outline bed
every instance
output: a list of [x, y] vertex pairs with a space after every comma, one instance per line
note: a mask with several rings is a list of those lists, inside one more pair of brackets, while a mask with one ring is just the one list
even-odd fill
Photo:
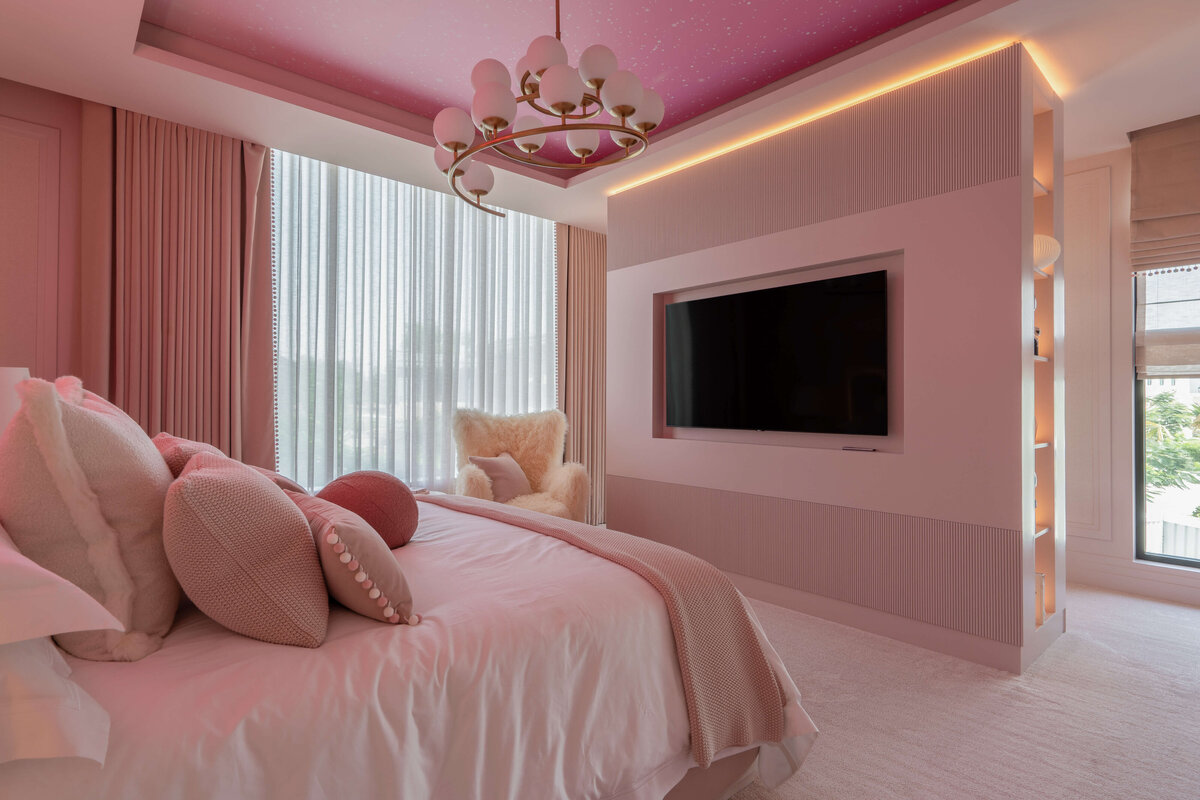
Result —
[[708, 771], [698, 770], [689, 747], [689, 718], [670, 620], [660, 592], [632, 571], [551, 536], [430, 503], [420, 503], [420, 523], [414, 540], [394, 552], [407, 577], [422, 620], [417, 626], [386, 626], [335, 606], [324, 645], [315, 649], [271, 645], [233, 634], [189, 606], [182, 609], [161, 650], [133, 664], [68, 659], [74, 682], [110, 713], [111, 724], [104, 768], [89, 761], [10, 764], [0, 774], [13, 790], [89, 798], [446, 798], [603, 798], [633, 800], [685, 797], [727, 797], [756, 774], [777, 785], [798, 769], [816, 735], [793, 682], [769, 643], [763, 647], [786, 698], [782, 741], [721, 750]]

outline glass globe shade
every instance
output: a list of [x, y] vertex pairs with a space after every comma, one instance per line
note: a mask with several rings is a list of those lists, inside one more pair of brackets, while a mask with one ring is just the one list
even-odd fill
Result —
[[546, 69], [541, 78], [539, 90], [540, 99], [543, 106], [563, 115], [571, 113], [582, 103], [585, 87], [576, 70], [566, 64], [555, 64]]
[[472, 160], [462, 178], [462, 186], [470, 193], [482, 197], [491, 191], [494, 185], [494, 176], [490, 167], [484, 163]]
[[640, 80], [631, 72], [624, 70], [618, 70], [610, 75], [605, 81], [601, 89], [600, 98], [606, 110], [614, 117], [623, 118], [633, 115], [642, 100], [643, 90]]
[[545, 70], [554, 65], [567, 63], [567, 54], [565, 48], [559, 40], [550, 35], [543, 35], [534, 39], [529, 46], [526, 54], [527, 66], [531, 72], [540, 76]]
[[440, 146], [448, 150], [465, 149], [473, 143], [475, 136], [475, 129], [471, 116], [461, 109], [454, 107], [447, 107], [436, 115], [433, 125], [434, 137]]
[[606, 46], [597, 44], [588, 47], [581, 54], [579, 60], [579, 74], [584, 83], [592, 89], [600, 89], [606, 79], [617, 70], [617, 60], [615, 54]]
[[661, 96], [652, 89], [644, 89], [641, 101], [634, 114], [629, 117], [629, 123], [644, 133], [654, 129], [662, 122], [665, 112], [665, 107]]
[[494, 58], [488, 58], [480, 61], [476, 64], [471, 73], [471, 83], [473, 88], [477, 90], [487, 83], [499, 83], [511, 89], [511, 76], [503, 63]]
[[610, 135], [613, 141], [620, 147], [625, 148], [636, 146], [640, 140], [630, 132], [624, 131], [610, 131]]
[[[522, 78], [529, 70], [527, 64], [527, 56], [522, 56], [517, 62], [514, 73], [516, 81], [518, 82], [518, 88], [521, 88], [519, 84]], [[532, 74], [526, 81], [528, 85], [534, 82]]]
[[[441, 173], [447, 174], [456, 157], [451, 151], [439, 147], [434, 149], [434, 157], [436, 166]], [[455, 177], [459, 177], [463, 175], [463, 170], [461, 167], [455, 170]]]
[[[516, 142], [517, 147], [528, 154], [534, 153], [544, 145], [546, 138], [546, 134], [542, 133], [519, 138]], [[531, 115], [526, 115], [518, 118], [513, 128], [514, 132], [520, 133], [522, 131], [540, 127], [543, 127], [543, 121]]]
[[591, 129], [583, 129], [581, 130], [569, 130], [566, 137], [566, 142], [569, 150], [581, 159], [594, 154], [599, 145], [599, 131]]
[[476, 126], [483, 132], [497, 131], [506, 128], [516, 117], [516, 102], [509, 87], [500, 83], [490, 82], [484, 84], [476, 90], [472, 104], [472, 118]]

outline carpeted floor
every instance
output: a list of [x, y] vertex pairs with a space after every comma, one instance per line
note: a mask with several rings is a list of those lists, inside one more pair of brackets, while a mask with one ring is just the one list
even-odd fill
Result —
[[1072, 585], [1068, 599], [1068, 630], [1026, 673], [1015, 676], [757, 601], [753, 603], [769, 636], [800, 687], [805, 708], [822, 732], [801, 770], [780, 788], [768, 789], [758, 782], [735, 794], [735, 800], [874, 800], [878, 798], [1025, 798], [1074, 800], [1200, 798], [1200, 609]]

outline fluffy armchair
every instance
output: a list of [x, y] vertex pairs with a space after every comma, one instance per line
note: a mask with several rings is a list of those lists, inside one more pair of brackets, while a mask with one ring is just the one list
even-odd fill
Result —
[[528, 478], [533, 494], [519, 496], [509, 501], [511, 505], [583, 522], [590, 491], [590, 481], [582, 464], [562, 462], [567, 424], [565, 414], [556, 410], [504, 417], [462, 408], [455, 413], [453, 427], [458, 462], [457, 494], [490, 500], [494, 499], [491, 481], [483, 470], [469, 462], [468, 456], [494, 457], [506, 452], [514, 459]]

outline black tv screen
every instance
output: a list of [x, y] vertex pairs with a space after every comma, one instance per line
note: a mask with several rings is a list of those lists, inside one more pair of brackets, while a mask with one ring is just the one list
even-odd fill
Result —
[[887, 326], [886, 270], [670, 304], [665, 306], [665, 357], [666, 425], [680, 427], [880, 435], [888, 433]]

